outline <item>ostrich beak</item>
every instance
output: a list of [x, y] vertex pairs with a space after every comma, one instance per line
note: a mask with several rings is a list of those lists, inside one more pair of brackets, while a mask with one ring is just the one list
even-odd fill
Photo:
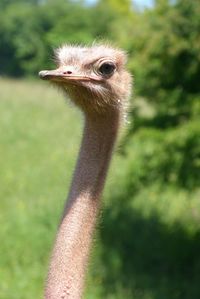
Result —
[[59, 69], [55, 69], [57, 70], [43, 70], [38, 73], [40, 74], [38, 74], [41, 79], [46, 80], [51, 80], [58, 77], [61, 77], [61, 71], [60, 73]]
[[44, 80], [48, 80], [56, 82], [63, 82], [63, 83], [67, 81], [69, 82], [72, 81], [100, 81], [99, 78], [89, 76], [85, 76], [77, 74], [75, 74], [70, 70], [64, 70], [60, 68], [53, 70], [43, 70], [39, 72], [39, 77]]

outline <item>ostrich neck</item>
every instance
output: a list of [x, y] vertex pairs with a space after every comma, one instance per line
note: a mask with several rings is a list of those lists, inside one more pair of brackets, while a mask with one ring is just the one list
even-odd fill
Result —
[[103, 187], [113, 148], [117, 135], [120, 120], [119, 113], [115, 111], [110, 117], [104, 117], [96, 119], [86, 118], [83, 137], [80, 151], [69, 195], [62, 220], [59, 228], [54, 248], [48, 276], [45, 297], [47, 299], [78, 299], [82, 298], [86, 270], [91, 244], [93, 234], [100, 204], [100, 197]]

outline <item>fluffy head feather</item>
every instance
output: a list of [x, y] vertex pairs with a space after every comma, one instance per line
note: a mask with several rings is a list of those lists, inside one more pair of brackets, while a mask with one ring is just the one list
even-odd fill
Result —
[[77, 46], [65, 45], [55, 50], [55, 60], [58, 68], [54, 71], [44, 71], [40, 72], [40, 76], [44, 79], [49, 79], [59, 85], [69, 95], [73, 102], [79, 106], [85, 113], [99, 114], [103, 114], [114, 109], [122, 109], [127, 106], [127, 100], [130, 94], [131, 86], [131, 75], [126, 71], [125, 66], [127, 58], [125, 53], [121, 50], [105, 45], [94, 45], [91, 47], [83, 47]]

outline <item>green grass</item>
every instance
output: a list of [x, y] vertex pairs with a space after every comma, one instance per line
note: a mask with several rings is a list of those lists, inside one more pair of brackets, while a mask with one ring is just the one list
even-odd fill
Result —
[[[0, 299], [38, 299], [43, 297], [43, 287], [46, 276], [49, 257], [70, 181], [80, 142], [82, 126], [82, 115], [65, 101], [63, 95], [43, 82], [33, 81], [20, 81], [0, 79], [0, 89], [1, 93], [0, 104], [0, 212]], [[105, 191], [104, 212], [100, 222], [93, 251], [85, 298], [90, 299], [200, 299], [199, 283], [200, 277], [200, 191], [199, 187], [189, 190], [169, 183], [159, 185], [161, 176], [157, 173], [155, 182], [145, 183], [144, 178], [154, 175], [154, 154], [147, 164], [144, 159], [146, 151], [151, 151], [151, 143], [154, 142], [153, 137], [137, 132], [126, 146], [127, 155], [115, 154]]]
[[81, 116], [76, 109], [72, 109], [66, 104], [62, 95], [44, 83], [6, 80], [0, 79], [1, 96], [0, 103], [0, 163], [1, 167], [0, 176], [1, 187], [0, 192], [1, 201], [0, 228], [0, 238], [1, 242], [0, 251], [0, 299], [23, 299], [42, 298], [43, 285], [46, 274], [48, 260], [57, 225], [67, 192], [80, 140], [81, 124]]

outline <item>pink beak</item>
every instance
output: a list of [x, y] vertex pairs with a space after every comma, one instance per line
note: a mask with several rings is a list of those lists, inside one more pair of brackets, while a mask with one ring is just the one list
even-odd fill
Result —
[[91, 76], [81, 75], [75, 74], [70, 70], [64, 70], [60, 68], [53, 70], [43, 70], [39, 72], [39, 77], [44, 80], [48, 80], [56, 82], [64, 82], [69, 81], [67, 82], [74, 81], [102, 81], [102, 79], [97, 77]]

